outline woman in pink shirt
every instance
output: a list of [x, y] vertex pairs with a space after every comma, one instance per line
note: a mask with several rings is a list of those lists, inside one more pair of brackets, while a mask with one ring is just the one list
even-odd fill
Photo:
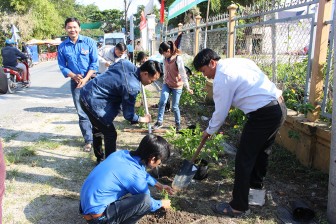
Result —
[[166, 42], [162, 42], [159, 47], [159, 53], [165, 57], [163, 62], [164, 66], [164, 73], [162, 89], [160, 100], [159, 102], [158, 117], [157, 121], [152, 129], [157, 129], [162, 127], [163, 120], [164, 114], [165, 106], [168, 100], [170, 93], [172, 94], [172, 110], [174, 113], [176, 129], [177, 133], [180, 129], [180, 114], [179, 103], [182, 92], [183, 86], [185, 86], [187, 90], [191, 95], [193, 92], [189, 87], [188, 79], [186, 73], [183, 61], [181, 56], [177, 56], [180, 52], [171, 40]]

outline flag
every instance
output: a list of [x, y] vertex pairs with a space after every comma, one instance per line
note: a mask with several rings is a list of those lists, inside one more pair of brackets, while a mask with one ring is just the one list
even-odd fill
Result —
[[160, 16], [160, 23], [163, 24], [164, 22], [164, 0], [161, 0]]
[[154, 10], [154, 0], [149, 0], [148, 4], [145, 6], [144, 11], [145, 15], [152, 14]]
[[146, 28], [147, 23], [146, 18], [143, 10], [141, 13], [140, 23], [140, 27], [139, 25], [140, 30], [141, 30], [145, 28]]

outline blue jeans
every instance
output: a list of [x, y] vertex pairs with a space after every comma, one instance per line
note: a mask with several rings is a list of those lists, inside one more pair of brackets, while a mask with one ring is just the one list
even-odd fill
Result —
[[79, 125], [86, 144], [90, 143], [91, 145], [93, 141], [92, 129], [92, 126], [90, 121], [88, 117], [84, 111], [82, 109], [80, 105], [80, 92], [81, 88], [75, 88], [77, 87], [77, 83], [75, 81], [71, 80], [71, 91], [73, 99], [74, 104], [77, 111], [77, 113], [79, 117]]
[[136, 195], [132, 195], [121, 199], [114, 202], [107, 206], [103, 216], [99, 218], [88, 221], [86, 222], [92, 224], [135, 224], [139, 220], [146, 214], [150, 213], [151, 204], [151, 200], [149, 194], [138, 194]]
[[172, 110], [174, 113], [175, 120], [175, 124], [180, 124], [180, 114], [179, 103], [182, 92], [182, 89], [174, 89], [170, 88], [167, 84], [163, 84], [159, 103], [158, 116], [158, 122], [162, 123], [163, 121], [165, 106], [168, 100], [170, 93], [172, 93]]

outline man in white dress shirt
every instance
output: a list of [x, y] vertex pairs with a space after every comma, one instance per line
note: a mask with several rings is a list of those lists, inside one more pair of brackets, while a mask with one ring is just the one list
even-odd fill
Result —
[[235, 161], [235, 178], [231, 201], [216, 204], [212, 208], [215, 212], [225, 216], [236, 217], [246, 216], [250, 213], [248, 201], [249, 189], [263, 189], [263, 180], [267, 172], [268, 158], [277, 133], [284, 121], [287, 113], [286, 107], [282, 95], [282, 91], [277, 88], [260, 69], [254, 62], [248, 59], [238, 58], [221, 59], [212, 49], [204, 49], [196, 55], [193, 61], [194, 67], [209, 79], [213, 79], [213, 97], [215, 105], [215, 110], [209, 123], [207, 128], [203, 133], [202, 139], [207, 139], [218, 130], [223, 125], [231, 106], [233, 106], [243, 111], [248, 118], [242, 132], [240, 142]]
[[125, 59], [127, 56], [126, 52], [127, 48], [125, 44], [122, 41], [115, 46], [110, 45], [106, 45], [100, 48], [98, 52], [99, 68], [99, 73], [103, 73], [107, 70], [109, 66], [115, 63], [121, 59]]

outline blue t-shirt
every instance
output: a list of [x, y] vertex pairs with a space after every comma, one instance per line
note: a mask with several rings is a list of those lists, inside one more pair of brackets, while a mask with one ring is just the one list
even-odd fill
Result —
[[130, 53], [134, 51], [133, 45], [130, 44], [128, 45], [127, 46], [128, 53], [129, 51]]
[[89, 70], [93, 70], [98, 71], [98, 52], [95, 40], [85, 36], [79, 35], [76, 43], [73, 43], [69, 37], [61, 43], [58, 49], [58, 64], [62, 73], [66, 78], [71, 71], [75, 74], [82, 74], [84, 78]]
[[[129, 150], [120, 150], [113, 153], [97, 166], [93, 170], [86, 179], [82, 187], [80, 194], [80, 201], [83, 214], [100, 214], [104, 212], [107, 206], [129, 193], [133, 195], [140, 194], [146, 194], [150, 195], [150, 193], [148, 185], [153, 186], [155, 185], [157, 181], [147, 173], [145, 165], [140, 162], [140, 158], [136, 156], [131, 156]], [[155, 211], [162, 206], [161, 200], [156, 200], [151, 197], [151, 211]]]

